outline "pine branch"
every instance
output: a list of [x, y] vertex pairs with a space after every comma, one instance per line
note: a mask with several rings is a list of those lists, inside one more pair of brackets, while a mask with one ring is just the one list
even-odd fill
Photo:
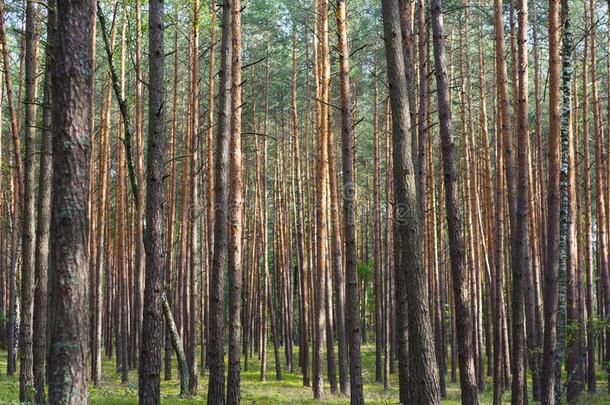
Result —
[[114, 66], [108, 32], [106, 26], [106, 21], [99, 1], [97, 4], [97, 11], [100, 23], [105, 50], [107, 55], [113, 88], [117, 100], [119, 104], [120, 111], [123, 119], [124, 134], [123, 142], [125, 149], [127, 159], [130, 182], [135, 205], [138, 207], [140, 203], [140, 199], [135, 171], [135, 166], [132, 154], [132, 143], [131, 145], [132, 136], [129, 113], [125, 99], [121, 93], [118, 76]]

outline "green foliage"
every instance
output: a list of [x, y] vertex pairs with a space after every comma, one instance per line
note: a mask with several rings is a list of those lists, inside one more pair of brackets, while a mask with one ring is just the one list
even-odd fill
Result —
[[364, 281], [365, 282], [367, 282], [372, 279], [374, 272], [374, 261], [372, 260], [368, 260], [370, 261], [358, 263], [357, 267], [357, 271], [360, 279]]

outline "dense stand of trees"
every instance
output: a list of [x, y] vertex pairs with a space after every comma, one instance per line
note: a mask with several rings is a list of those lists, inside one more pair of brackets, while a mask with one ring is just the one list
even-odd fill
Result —
[[0, 345], [9, 377], [18, 373], [19, 403], [88, 404], [89, 386], [104, 386], [103, 362], [109, 359], [124, 385], [136, 369], [140, 404], [161, 404], [161, 380], [172, 380], [175, 356], [182, 397], [207, 395], [207, 404], [239, 404], [245, 387], [241, 372], [254, 368], [260, 382], [298, 372], [315, 400], [341, 395], [358, 405], [368, 400], [365, 383], [381, 383], [386, 393], [398, 381], [396, 400], [406, 404], [441, 404], [449, 385], [458, 383], [462, 404], [501, 403], [509, 390], [511, 404], [577, 402], [586, 392], [610, 391], [610, 160], [610, 21], [608, 5], [592, 0], [482, 0], [461, 2], [436, 0], [165, 1], [161, 0], [0, 0]]

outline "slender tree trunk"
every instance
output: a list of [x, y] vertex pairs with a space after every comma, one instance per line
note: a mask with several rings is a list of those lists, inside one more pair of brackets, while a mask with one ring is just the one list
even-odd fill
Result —
[[557, 400], [555, 390], [556, 385], [555, 362], [557, 351], [557, 315], [559, 250], [559, 231], [560, 219], [559, 215], [560, 201], [560, 184], [559, 180], [560, 164], [560, 128], [559, 124], [561, 120], [560, 111], [560, 84], [559, 27], [559, 0], [549, 0], [549, 11], [548, 15], [549, 25], [549, 136], [548, 154], [549, 168], [547, 227], [547, 261], [545, 267], [544, 300], [545, 331], [544, 342], [544, 356], [542, 378], [542, 405], [555, 404]]
[[[502, 364], [503, 354], [503, 335], [504, 291], [504, 260], [503, 256], [504, 244], [504, 236], [503, 231], [505, 226], [504, 221], [503, 209], [504, 193], [504, 184], [503, 177], [501, 173], [504, 160], [501, 152], [502, 148], [502, 137], [496, 136], [495, 146], [496, 144], [496, 171], [495, 188], [496, 192], [495, 237], [495, 244], [496, 254], [494, 283], [495, 297], [495, 310], [493, 326], [494, 344], [494, 357], [493, 366], [494, 370], [493, 381], [494, 385], [493, 402], [494, 405], [500, 405], [502, 401], [503, 387]], [[497, 114], [501, 126], [502, 115], [499, 111]]]
[[[141, 42], [142, 30], [140, 6], [140, 0], [135, 0], [136, 25], [135, 40], [135, 73], [136, 77], [135, 112], [135, 164], [138, 192], [138, 196], [144, 196], [145, 192], [144, 186], [145, 182], [143, 164], [144, 153], [143, 152], [144, 126], [143, 93], [143, 82], [141, 62]], [[135, 215], [134, 220], [135, 224], [134, 275], [134, 301], [135, 323], [133, 332], [134, 338], [134, 356], [137, 364], [136, 348], [140, 345], [142, 330], [143, 304], [143, 282], [145, 263], [145, 258], [143, 240], [145, 209], [145, 205], [143, 201], [139, 201], [135, 208]]]
[[[128, 222], [128, 211], [126, 193], [126, 181], [125, 168], [128, 157], [125, 149], [119, 147], [118, 156], [116, 211], [116, 242], [118, 246], [116, 250], [119, 278], [119, 313], [120, 337], [117, 344], [121, 351], [120, 369], [121, 373], [121, 382], [125, 384], [129, 379], [129, 339], [130, 335], [129, 308], [129, 298], [130, 292], [129, 279], [131, 262], [127, 244], [129, 227]], [[127, 45], [126, 41], [127, 29], [127, 21], [126, 8], [124, 5], [121, 26], [120, 81], [118, 95], [121, 100], [125, 100]], [[129, 128], [125, 123], [125, 116], [121, 116], [120, 121], [124, 124], [119, 129], [119, 138], [127, 139]]]
[[341, 110], [343, 187], [342, 191], [344, 216], [343, 221], [345, 242], [346, 304], [345, 310], [349, 355], [350, 405], [364, 405], [361, 357], [360, 352], [361, 332], [359, 312], [358, 276], [356, 266], [357, 260], [355, 226], [356, 222], [355, 197], [356, 188], [354, 172], [354, 164], [352, 151], [355, 147], [354, 142], [353, 117], [353, 107], [350, 83], [349, 66], [349, 50], [347, 36], [347, 5], [345, 0], [338, 0], [336, 10], [339, 47], [339, 63]]
[[459, 358], [462, 404], [478, 404], [478, 399], [473, 357], [473, 337], [470, 332], [473, 325], [473, 321], [468, 294], [464, 257], [464, 243], [461, 233], [461, 225], [459, 217], [457, 177], [453, 136], [451, 126], [451, 110], [444, 57], [445, 50], [441, 4], [441, 0], [432, 0], [430, 5], [431, 9], [434, 51], [435, 59], [435, 72], [437, 84], [439, 121], [441, 135], [447, 218], [449, 233], [449, 243], [456, 316], [456, 331], [458, 338], [458, 354]]
[[380, 178], [380, 156], [378, 106], [378, 91], [377, 80], [373, 78], [373, 133], [374, 153], [373, 164], [374, 168], [373, 191], [373, 243], [374, 265], [374, 284], [375, 304], [374, 311], [375, 333], [375, 382], [382, 382], [382, 353], [384, 346], [384, 334], [385, 326], [383, 320], [383, 308], [382, 273], [383, 267], [381, 249], [381, 200], [380, 195], [381, 191]]
[[18, 232], [17, 225], [19, 197], [15, 186], [17, 182], [15, 175], [13, 175], [10, 182], [11, 195], [13, 199], [13, 203], [10, 209], [9, 226], [11, 233], [9, 271], [8, 280], [9, 278], [9, 301], [8, 303], [9, 309], [7, 329], [7, 344], [8, 348], [7, 359], [7, 375], [11, 376], [15, 374], [17, 362], [16, 359], [18, 342], [19, 320], [18, 314], [19, 312], [19, 299], [17, 291], [18, 249]]
[[198, 234], [196, 225], [199, 214], [198, 199], [198, 178], [199, 166], [198, 162], [199, 142], [199, 21], [200, 5], [199, 0], [193, 1], [192, 19], [191, 46], [192, 50], [190, 66], [190, 75], [191, 79], [190, 88], [191, 105], [190, 122], [190, 135], [191, 139], [189, 152], [190, 158], [190, 188], [188, 224], [190, 228], [189, 237], [189, 277], [190, 281], [189, 290], [189, 319], [187, 354], [187, 359], [189, 366], [189, 395], [196, 395], [198, 383], [197, 356], [197, 327], [199, 310], [199, 274], [197, 256]]
[[[92, 378], [94, 385], [100, 385], [102, 366], [102, 355], [101, 350], [102, 338], [105, 338], [106, 355], [112, 358], [112, 316], [110, 309], [113, 298], [112, 287], [112, 262], [110, 258], [112, 243], [110, 236], [111, 228], [105, 219], [110, 217], [109, 176], [111, 155], [110, 134], [112, 95], [111, 73], [105, 77], [105, 87], [102, 92], [100, 119], [100, 127], [99, 168], [98, 175], [100, 186], [99, 194], [98, 223], [97, 259], [95, 261], [95, 280], [96, 290], [94, 300], [94, 325], [92, 357]], [[110, 35], [110, 47], [114, 49], [116, 34], [116, 25]], [[103, 312], [107, 316], [103, 327]], [[106, 275], [105, 283], [102, 282], [104, 271]], [[106, 333], [102, 336], [104, 328]]]
[[315, 316], [313, 368], [313, 393], [314, 399], [320, 399], [323, 394], [323, 343], [325, 339], [325, 329], [327, 321], [325, 315], [325, 301], [328, 242], [327, 184], [329, 180], [328, 146], [329, 126], [328, 122], [329, 114], [328, 105], [330, 98], [329, 90], [330, 78], [330, 63], [328, 47], [329, 38], [328, 17], [328, 0], [316, 0], [317, 10], [317, 36], [318, 40], [317, 51], [317, 67], [316, 71], [318, 102], [316, 119], [317, 125], [316, 199], [316, 258], [317, 262], [315, 278], [314, 311]]
[[14, 163], [15, 167], [17, 199], [16, 200], [18, 211], [22, 209], [24, 181], [23, 176], [23, 162], [21, 154], [21, 140], [19, 134], [18, 116], [14, 104], [14, 100], [9, 57], [9, 50], [6, 30], [5, 25], [5, 3], [4, 0], [0, 2], [0, 45], [2, 48], [2, 53], [4, 69], [4, 78], [6, 90], [6, 95], [9, 113], [10, 129], [10, 133], [13, 145]]
[[47, 347], [47, 295], [50, 215], [52, 168], [52, 145], [51, 98], [52, 74], [53, 40], [57, 23], [56, 16], [55, 1], [51, 1], [48, 7], [46, 61], [44, 77], [43, 96], [42, 141], [38, 187], [35, 265], [35, 278], [36, 282], [34, 300], [33, 338], [34, 386], [36, 393], [35, 403], [41, 405], [46, 403], [45, 392], [46, 375], [45, 371]]
[[[499, 118], [499, 130], [497, 136], [502, 139], [496, 152], [498, 154], [503, 154], [502, 160], [508, 169], [510, 166], [506, 155], [503, 151], [507, 150], [506, 144], [511, 142], [512, 130], [509, 108], [506, 59], [505, 54], [503, 15], [502, 0], [494, 0], [495, 53], [497, 84], [497, 114]], [[504, 236], [503, 229], [509, 229], [509, 223], [505, 223], [504, 219], [505, 215], [498, 213], [495, 220], [502, 222], [503, 228], [496, 227], [497, 234], [496, 245], [497, 256], [496, 261], [496, 287], [497, 295], [496, 304], [497, 310], [496, 319], [502, 326], [497, 329], [497, 344], [501, 346], [506, 343], [504, 337], [506, 320], [504, 314], [503, 282], [502, 277], [504, 273]], [[494, 404], [500, 404], [502, 392], [500, 367], [503, 359], [506, 359], [509, 354], [504, 348], [497, 347], [495, 354], [497, 362], [493, 362], [496, 369], [494, 377]], [[500, 211], [505, 203], [506, 195], [502, 193], [497, 195], [496, 205]], [[498, 189], [503, 191], [506, 187], [501, 170], [497, 170], [496, 175], [501, 180]], [[496, 169], [503, 169], [501, 165]], [[504, 375], [504, 380], [509, 376]], [[509, 176], [507, 172], [507, 181]]]
[[[207, 238], [208, 248], [207, 252], [208, 260], [207, 266], [206, 281], [208, 281], [213, 262], [214, 240], [214, 168], [213, 135], [214, 99], [215, 77], [215, 58], [216, 36], [216, 0], [210, 0], [211, 13], [210, 34], [210, 53], [208, 69], [208, 96], [207, 121], [208, 127], [206, 133], [206, 151], [207, 157], [206, 162], [207, 192]], [[205, 321], [204, 342], [207, 343], [209, 336], [209, 282], [206, 282], [206, 286], [204, 307]], [[201, 347], [202, 355], [202, 368], [207, 365], [206, 346]]]
[[229, 339], [229, 355], [227, 385], [227, 404], [236, 405], [240, 403], [240, 354], [241, 320], [242, 278], [242, 224], [244, 203], [243, 198], [243, 178], [244, 172], [242, 163], [241, 134], [242, 111], [241, 66], [242, 51], [241, 0], [233, 0], [231, 6], [232, 19], [231, 24], [232, 43], [231, 80], [231, 143], [230, 170], [231, 174], [230, 190], [229, 247], [229, 322], [230, 326]]
[[[110, 227], [106, 222], [110, 212], [109, 195], [109, 173], [111, 152], [110, 137], [110, 115], [112, 100], [111, 80], [108, 76], [106, 83], [106, 88], [102, 91], [103, 97], [101, 104], [100, 125], [100, 146], [99, 169], [98, 174], [100, 186], [99, 194], [98, 223], [98, 243], [95, 275], [96, 281], [96, 290], [94, 300], [94, 322], [92, 357], [92, 379], [95, 386], [100, 385], [102, 356], [101, 352], [103, 319], [102, 313], [106, 311], [104, 307], [104, 295], [106, 299], [106, 308], [109, 308], [112, 300], [111, 284], [112, 264], [109, 257], [112, 244], [110, 237]], [[113, 346], [109, 343], [113, 338], [106, 332], [106, 346], [108, 350]], [[106, 314], [106, 322], [111, 323], [110, 313]], [[104, 269], [106, 273], [106, 283], [102, 283]], [[113, 30], [112, 39], [112, 46], [114, 46], [114, 34], [116, 30]], [[106, 293], [102, 292], [105, 287]], [[108, 333], [112, 330], [108, 328]]]
[[229, 165], [229, 150], [231, 127], [231, 96], [230, 98], [232, 52], [231, 13], [231, 0], [224, 0], [222, 14], [221, 64], [219, 81], [217, 141], [215, 160], [215, 177], [214, 184], [215, 212], [213, 265], [210, 269], [211, 273], [210, 282], [210, 299], [209, 338], [208, 355], [210, 367], [210, 373], [207, 399], [210, 405], [223, 404], [225, 400], [224, 351], [224, 273], [227, 267], [228, 237]]
[[[329, 281], [331, 281], [332, 288], [329, 292], [329, 307], [333, 314], [333, 296], [332, 291], [335, 291], [333, 324], [333, 329], [336, 330], [337, 337], [339, 372], [339, 381], [341, 393], [345, 394], [347, 389], [347, 346], [345, 328], [345, 287], [343, 263], [341, 231], [340, 228], [340, 217], [337, 186], [338, 181], [335, 172], [335, 157], [333, 149], [334, 139], [331, 131], [329, 130], [328, 144], [329, 158], [329, 192], [330, 224], [329, 229], [331, 234], [329, 242], [331, 254], [331, 265], [329, 269]], [[334, 334], [331, 334], [331, 340], [328, 342], [334, 342]]]
[[162, 0], [149, 0], [149, 103], [149, 122], [147, 167], [146, 226], [144, 239], [146, 259], [142, 332], [142, 340], [140, 350], [139, 377], [139, 402], [149, 404], [160, 404], [161, 347], [163, 340], [162, 300], [165, 272], [163, 268], [164, 263], [163, 236], [163, 211], [164, 193], [163, 182], [166, 145], [165, 122], [165, 88], [164, 17], [164, 4]]
[[[587, 318], [586, 319], [587, 353], [587, 384], [588, 392], [592, 393], [596, 392], [595, 356], [595, 339], [596, 335], [593, 329], [593, 322], [594, 316], [593, 305], [594, 295], [593, 291], [594, 269], [593, 238], [591, 203], [591, 178], [589, 120], [588, 69], [589, 35], [584, 35], [583, 66], [582, 100], [583, 134], [583, 161], [582, 165], [583, 169], [582, 175], [584, 178], [584, 209], [585, 213], [584, 226], [584, 239], [586, 278], [585, 297]], [[589, 32], [589, 19], [588, 15], [589, 7], [585, 3], [584, 8], [585, 31]]]
[[[581, 364], [583, 359], [584, 326], [582, 314], [580, 310], [580, 297], [583, 293], [581, 281], [582, 265], [579, 261], [578, 252], [581, 247], [578, 244], [580, 229], [578, 229], [578, 218], [579, 214], [577, 196], [578, 180], [577, 176], [576, 157], [578, 134], [577, 117], [565, 117], [566, 111], [566, 106], [564, 103], [563, 120], [568, 119], [569, 128], [568, 133], [568, 169], [567, 210], [568, 218], [566, 241], [566, 261], [567, 315], [566, 329], [567, 335], [566, 348], [566, 372], [568, 380], [567, 389], [567, 401], [574, 404], [584, 388], [584, 364]], [[572, 49], [567, 49], [572, 47], [572, 34], [569, 27], [569, 17], [565, 14], [570, 8], [564, 3], [564, 55], [568, 55], [564, 59], [564, 83], [569, 73], [566, 68], [566, 64], [572, 64]], [[569, 103], [568, 107], [572, 112], [571, 99], [567, 99]], [[578, 112], [578, 102], [573, 110]], [[572, 329], [576, 332], [571, 334]]]
[[[546, 221], [547, 217], [546, 200], [545, 195], [548, 183], [543, 161], [544, 157], [542, 143], [542, 114], [540, 76], [540, 69], [538, 43], [538, 30], [537, 7], [533, 7], [532, 41], [533, 45], [534, 67], [535, 121], [536, 155], [536, 166], [538, 174], [537, 184], [538, 192], [537, 199], [540, 207], [538, 215], [538, 226], [540, 235], [538, 235], [538, 249], [541, 254], [539, 261], [539, 268], [544, 268], [546, 261]], [[538, 345], [542, 347], [544, 336], [543, 328], [539, 328], [537, 332], [537, 337]], [[538, 314], [542, 320], [542, 311], [537, 309]], [[540, 352], [538, 361], [541, 362], [543, 357]], [[537, 393], [540, 397], [540, 389]], [[540, 374], [540, 369], [537, 373]]]
[[[330, 388], [330, 393], [334, 395], [337, 393], [337, 386], [336, 367], [334, 345], [334, 329], [335, 321], [332, 308], [333, 304], [331, 272], [332, 266], [329, 259], [326, 275], [325, 273], [326, 282], [325, 291], [324, 290], [325, 298], [326, 333], [326, 349], [327, 371], [327, 375]], [[330, 191], [328, 191], [327, 207], [330, 208]], [[329, 242], [329, 251], [332, 252], [332, 244], [330, 239]], [[329, 230], [332, 230], [332, 224], [329, 222]]]
[[[174, 70], [173, 85], [172, 108], [172, 136], [170, 146], [170, 175], [167, 195], [168, 195], [166, 255], [165, 260], [165, 283], [169, 291], [173, 289], [172, 278], [174, 263], [174, 254], [173, 250], [174, 246], [175, 215], [176, 207], [176, 149], [178, 126], [177, 116], [178, 78], [178, 29], [176, 27], [174, 41]], [[172, 355], [171, 357], [172, 346], [169, 325], [166, 324], [164, 347], [164, 380], [171, 380], [171, 374], [172, 368], [171, 363]], [[171, 303], [168, 303], [171, 309]]]
[[[575, 308], [570, 312], [570, 303], [566, 299], [574, 303], [574, 286], [571, 281], [575, 279], [576, 267], [572, 267], [576, 258], [572, 256], [570, 243], [575, 241], [575, 225], [572, 221], [572, 215], [576, 206], [574, 191], [572, 184], [574, 184], [573, 171], [574, 160], [572, 154], [573, 143], [571, 93], [573, 38], [571, 28], [569, 3], [564, 0], [561, 4], [561, 18], [563, 38], [562, 81], [561, 87], [562, 93], [561, 136], [561, 167], [560, 180], [561, 196], [559, 254], [559, 294], [557, 330], [557, 356], [555, 360], [556, 386], [556, 402], [559, 403], [562, 395], [563, 387], [561, 375], [563, 362], [565, 357], [568, 376], [573, 370], [573, 359], [571, 351], [579, 340], [576, 332], [569, 337], [570, 341], [566, 343], [568, 322], [570, 317], [575, 318]], [[575, 398], [574, 386], [572, 382], [568, 389], [568, 401], [573, 402]], [[571, 382], [577, 381], [572, 377]]]
[[512, 265], [512, 382], [511, 403], [515, 405], [526, 404], [527, 400], [525, 358], [526, 354], [525, 339], [525, 319], [524, 306], [525, 282], [531, 271], [531, 264], [529, 240], [529, 216], [528, 207], [529, 189], [528, 172], [529, 130], [528, 107], [528, 61], [527, 38], [528, 11], [526, 0], [519, 0], [518, 7], [518, 63], [516, 67], [518, 80], [517, 109], [517, 161], [517, 202], [516, 235], [514, 246], [516, 250], [513, 255], [516, 260]]
[[32, 0], [28, 0], [26, 4], [25, 61], [25, 94], [24, 103], [25, 107], [24, 122], [24, 177], [21, 242], [21, 312], [20, 316], [21, 324], [19, 337], [20, 381], [19, 398], [21, 402], [30, 402], [34, 400], [35, 392], [32, 388], [34, 382], [33, 369], [33, 318], [35, 281], [34, 277], [35, 261], [35, 232], [36, 227], [35, 180], [35, 162], [36, 156], [35, 149], [36, 93], [38, 25], [38, 5]]
[[296, 49], [296, 30], [293, 26], [292, 69], [291, 110], [291, 119], [293, 143], [293, 149], [295, 172], [295, 205], [297, 265], [299, 272], [300, 312], [300, 347], [299, 347], [301, 371], [303, 376], [303, 386], [309, 386], [309, 328], [308, 305], [309, 301], [308, 288], [308, 270], [309, 266], [308, 255], [305, 251], [304, 219], [303, 210], [304, 201], [305, 197], [302, 184], [301, 151], [299, 141], [297, 111], [297, 72]]
[[173, 318], [167, 297], [165, 292], [163, 292], [161, 298], [162, 309], [165, 321], [168, 326], [171, 341], [177, 358], [180, 380], [180, 394], [183, 398], [188, 395], [189, 379], [189, 374], [188, 365], [184, 351], [182, 341]]
[[260, 173], [259, 184], [259, 216], [261, 231], [261, 255], [263, 271], [263, 282], [261, 287], [260, 302], [261, 307], [260, 332], [261, 338], [260, 346], [261, 368], [260, 377], [261, 381], [265, 381], [266, 377], [267, 347], [268, 323], [268, 315], [272, 309], [269, 303], [271, 302], [268, 298], [270, 291], [268, 231], [267, 211], [268, 193], [267, 177], [268, 171], [268, 132], [269, 96], [269, 76], [270, 72], [269, 49], [269, 40], [267, 35], [266, 40], [266, 59], [264, 89], [264, 107], [263, 132], [265, 135], [263, 142], [263, 149], [261, 159], [259, 166]]
[[[97, 214], [99, 210], [99, 199], [97, 193], [101, 183], [94, 180], [90, 184], [88, 207], [90, 221], [89, 236], [89, 266], [91, 275], [89, 290], [90, 294], [89, 301], [90, 308], [89, 319], [90, 347], [93, 348], [94, 338], [94, 328], [95, 316], [93, 312], [95, 301], [95, 293], [97, 290], [95, 273], [97, 265], [96, 265], [98, 245], [97, 244], [98, 240], [97, 235], [99, 234], [97, 220]], [[92, 137], [92, 146], [90, 156], [90, 178], [96, 179], [96, 160], [99, 156], [99, 149], [101, 146], [102, 135], [100, 130], [95, 141], [95, 132]], [[91, 34], [93, 68], [95, 72], [96, 46], [95, 48], [96, 29], [94, 28]], [[95, 100], [93, 96], [91, 99], [92, 111], [95, 111]], [[92, 129], [95, 125], [95, 117], [92, 113]], [[95, 88], [95, 82], [92, 86]], [[92, 356], [94, 351], [91, 351]]]
[[[540, 355], [543, 331], [541, 299], [539, 290], [539, 276], [542, 265], [541, 242], [543, 238], [540, 221], [541, 214], [540, 201], [540, 176], [538, 172], [534, 177], [534, 167], [533, 156], [539, 157], [533, 154], [530, 146], [528, 152], [529, 190], [528, 201], [530, 228], [531, 268], [530, 274], [526, 276], [526, 294], [525, 298], [526, 318], [527, 359], [532, 377], [532, 392], [534, 401], [540, 398]], [[537, 51], [535, 48], [534, 67], [534, 93], [536, 109], [539, 109], [538, 91], [539, 83], [537, 56]], [[532, 20], [535, 26], [537, 16], [536, 5], [533, 4]], [[533, 47], [537, 48], [537, 30], [533, 28]], [[540, 124], [536, 121], [534, 135], [537, 137]]]
[[11, 214], [11, 263], [9, 295], [9, 306], [7, 340], [8, 351], [7, 372], [9, 376], [15, 373], [17, 364], [16, 360], [20, 321], [18, 317], [19, 305], [17, 287], [18, 249], [19, 227], [17, 223], [19, 216], [23, 214], [23, 196], [24, 192], [23, 163], [21, 152], [21, 140], [18, 127], [18, 118], [15, 108], [9, 60], [9, 52], [5, 22], [5, 3], [1, 0], [0, 5], [0, 44], [2, 51], [4, 70], [4, 78], [6, 90], [6, 97], [9, 113], [10, 131], [13, 147], [14, 180], [13, 206]]
[[[400, 400], [404, 403], [433, 404], [440, 403], [433, 338], [431, 329], [428, 302], [425, 291], [425, 275], [421, 260], [421, 253], [419, 237], [421, 230], [417, 205], [416, 184], [412, 154], [413, 145], [408, 134], [411, 123], [408, 111], [408, 101], [403, 52], [400, 40], [401, 34], [398, 5], [391, 0], [383, 0], [382, 5], [386, 54], [389, 81], [396, 84], [390, 88], [390, 97], [392, 110], [393, 154], [393, 176], [396, 201], [394, 233], [395, 241], [395, 282], [399, 363]], [[407, 325], [409, 334], [408, 345], [409, 360], [407, 364], [407, 343], [406, 339]]]

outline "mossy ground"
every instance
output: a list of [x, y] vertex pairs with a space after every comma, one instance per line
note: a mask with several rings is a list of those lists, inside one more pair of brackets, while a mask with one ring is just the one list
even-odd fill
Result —
[[[277, 381], [275, 377], [272, 349], [270, 353], [271, 359], [268, 363], [267, 382], [259, 382], [259, 363], [256, 358], [250, 360], [248, 371], [242, 371], [242, 404], [253, 404], [349, 404], [349, 398], [330, 394], [329, 384], [325, 385], [324, 399], [320, 401], [313, 401], [311, 387], [303, 387], [301, 375], [283, 370], [283, 380]], [[129, 382], [123, 385], [120, 380], [120, 374], [116, 373], [114, 360], [104, 360], [103, 366], [102, 386], [90, 388], [90, 403], [94, 405], [137, 404], [137, 373], [135, 369], [129, 373]], [[362, 351], [365, 400], [367, 404], [398, 404], [398, 383], [396, 374], [390, 375], [390, 389], [386, 392], [381, 384], [374, 383], [374, 347], [365, 345]], [[199, 377], [199, 395], [191, 398], [180, 398], [179, 393], [179, 384], [177, 371], [175, 367], [172, 374], [173, 380], [161, 382], [162, 404], [182, 405], [201, 404], [206, 402], [207, 384], [207, 376]], [[17, 404], [19, 388], [18, 374], [12, 377], [6, 376], [6, 352], [0, 352], [0, 404]], [[598, 394], [592, 396], [584, 394], [578, 404], [587, 405], [610, 405], [610, 395], [604, 393], [605, 381], [601, 374], [598, 379], [599, 385]], [[460, 405], [459, 383], [448, 382], [446, 399], [442, 401], [443, 405]], [[491, 404], [493, 387], [488, 380], [487, 389], [480, 397], [480, 404]], [[503, 403], [510, 404], [510, 392], [506, 391]], [[295, 360], [299, 357], [295, 349]]]

